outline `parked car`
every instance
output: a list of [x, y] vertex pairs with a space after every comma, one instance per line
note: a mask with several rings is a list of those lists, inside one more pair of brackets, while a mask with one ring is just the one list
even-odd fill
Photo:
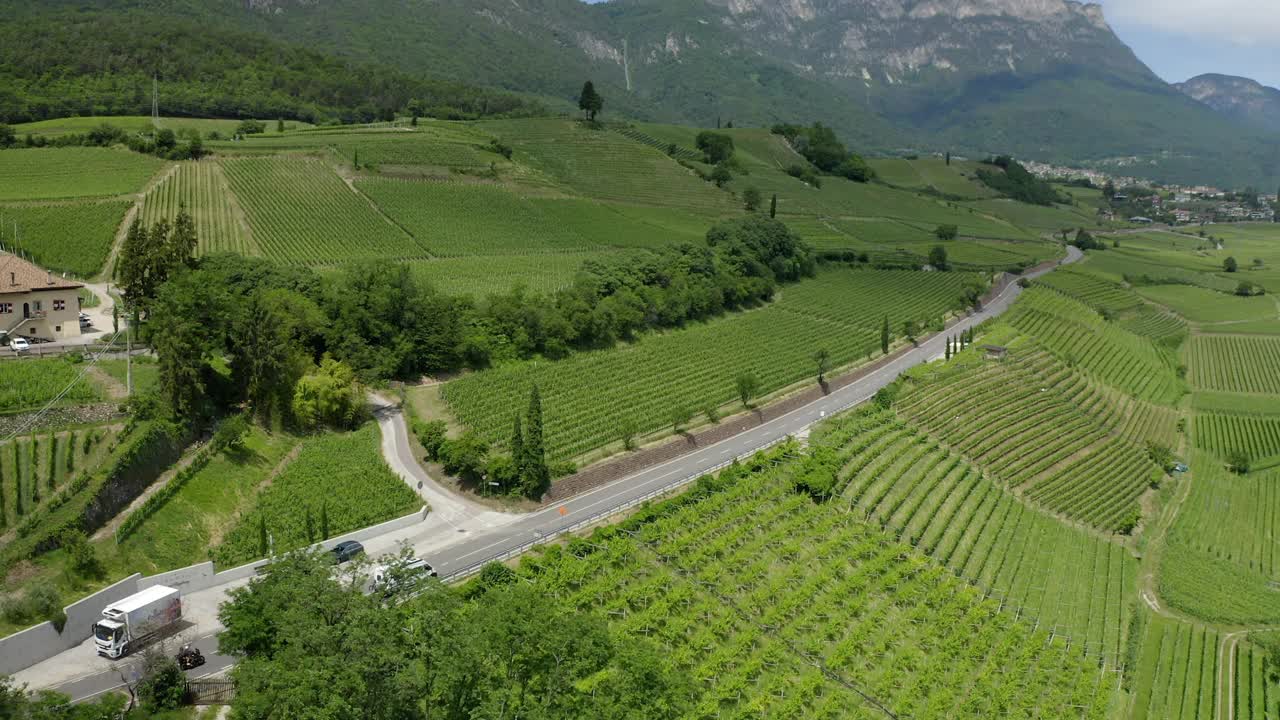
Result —
[[335, 564], [341, 564], [364, 554], [364, 549], [361, 543], [354, 541], [345, 541], [336, 545], [331, 551]]
[[30, 350], [30, 344], [26, 338], [16, 337], [11, 339], [9, 344], [12, 351], [20, 353], [25, 352]]

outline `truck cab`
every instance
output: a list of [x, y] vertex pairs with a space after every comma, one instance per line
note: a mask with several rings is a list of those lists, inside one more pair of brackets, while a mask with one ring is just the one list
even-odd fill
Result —
[[93, 633], [99, 654], [113, 659], [117, 659], [127, 653], [128, 647], [128, 641], [125, 637], [125, 627], [123, 623], [111, 620], [103, 619], [94, 624]]

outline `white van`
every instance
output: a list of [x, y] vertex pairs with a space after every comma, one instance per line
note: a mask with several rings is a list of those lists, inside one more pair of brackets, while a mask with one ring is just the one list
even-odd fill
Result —
[[373, 587], [388, 595], [393, 594], [399, 590], [403, 584], [410, 584], [424, 577], [438, 577], [438, 573], [424, 559], [413, 557], [402, 563], [398, 561], [388, 565], [380, 565], [374, 569], [373, 578]]

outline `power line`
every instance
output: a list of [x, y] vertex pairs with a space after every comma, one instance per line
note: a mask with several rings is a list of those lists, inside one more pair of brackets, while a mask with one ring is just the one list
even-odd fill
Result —
[[23, 434], [52, 409], [55, 404], [59, 401], [77, 384], [81, 381], [91, 368], [95, 366], [99, 359], [109, 351], [122, 331], [116, 331], [108, 342], [108, 347], [96, 354], [90, 353], [91, 359], [81, 371], [78, 376], [67, 385], [58, 395], [53, 398], [35, 414], [31, 416], [28, 420], [6, 436], [0, 442], [6, 442], [18, 436]]

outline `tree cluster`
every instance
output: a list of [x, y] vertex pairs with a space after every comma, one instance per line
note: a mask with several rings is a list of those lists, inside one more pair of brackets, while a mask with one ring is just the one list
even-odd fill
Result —
[[1003, 172], [993, 170], [979, 169], [976, 174], [984, 184], [1012, 199], [1031, 204], [1050, 206], [1056, 203], [1068, 202], [1070, 198], [1065, 198], [1047, 182], [1037, 178], [1010, 156], [998, 156], [982, 161], [985, 164], [1001, 168]]
[[[306, 268], [277, 266], [265, 260], [220, 253], [195, 260], [174, 246], [195, 248], [190, 235], [163, 224], [131, 229], [118, 271], [127, 299], [146, 314], [145, 333], [160, 355], [161, 385], [171, 406], [182, 417], [200, 417], [223, 406], [245, 403], [264, 420], [344, 425], [352, 418], [352, 382], [404, 378], [539, 356], [556, 359], [578, 350], [607, 347], [651, 329], [674, 327], [767, 302], [779, 284], [813, 275], [816, 263], [808, 247], [782, 223], [759, 214], [713, 226], [702, 243], [636, 251], [618, 259], [586, 262], [571, 286], [552, 294], [532, 294], [520, 288], [481, 299], [444, 294], [416, 280], [404, 264], [364, 263], [323, 278]], [[209, 367], [213, 357], [228, 357], [231, 371], [229, 381]]]
[[819, 123], [814, 123], [812, 127], [806, 127], [788, 124], [777, 124], [770, 131], [785, 138], [792, 147], [823, 173], [840, 176], [856, 182], [867, 182], [875, 178], [875, 172], [860, 155], [850, 152], [831, 129]]
[[232, 713], [246, 720], [324, 716], [333, 720], [395, 720], [412, 717], [466, 720], [470, 718], [593, 719], [633, 720], [684, 715], [694, 689], [651, 643], [614, 636], [600, 617], [566, 609], [535, 585], [516, 581], [509, 569], [493, 565], [464, 591], [452, 590], [432, 580], [419, 588], [419, 596], [389, 607], [361, 592], [361, 579], [335, 580], [330, 564], [316, 555], [296, 552], [269, 566], [264, 576], [235, 591], [219, 613], [226, 630], [220, 635], [220, 651], [239, 658], [232, 675], [238, 685]]

